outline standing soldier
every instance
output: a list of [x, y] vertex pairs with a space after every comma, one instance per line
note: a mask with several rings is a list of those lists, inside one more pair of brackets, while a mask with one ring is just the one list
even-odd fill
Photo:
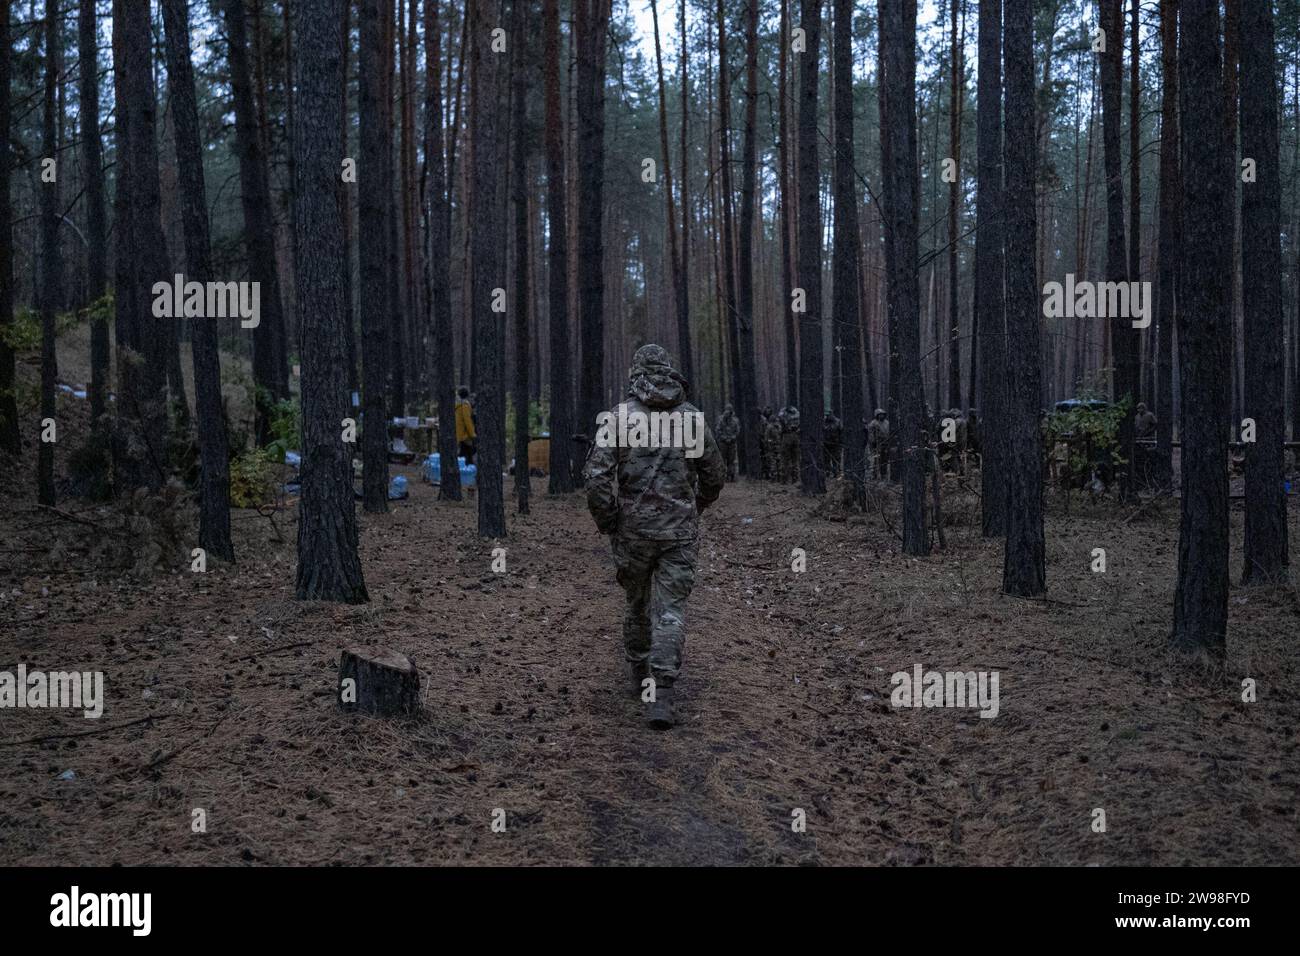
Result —
[[837, 477], [840, 472], [842, 445], [842, 423], [829, 409], [825, 414], [823, 427], [826, 473], [831, 477]]
[[651, 344], [637, 349], [629, 375], [628, 400], [611, 413], [615, 416], [671, 411], [695, 417], [704, 453], [692, 458], [684, 447], [609, 447], [593, 442], [584, 470], [589, 509], [601, 533], [611, 535], [618, 582], [624, 587], [627, 602], [623, 628], [625, 654], [631, 665], [634, 690], [640, 696], [646, 678], [653, 678], [649, 715], [650, 724], [663, 729], [675, 724], [675, 684], [680, 670], [685, 634], [685, 606], [694, 583], [700, 513], [716, 500], [726, 481], [723, 459], [701, 413], [685, 400], [687, 385], [665, 348]]
[[872, 463], [871, 474], [873, 478], [880, 478], [885, 469], [883, 459], [890, 436], [890, 425], [884, 409], [876, 408], [873, 419], [867, 426], [867, 441], [868, 453]]
[[780, 455], [781, 427], [779, 417], [769, 406], [765, 411], [765, 419], [763, 435], [763, 442], [764, 460], [768, 480], [775, 481], [780, 481]]
[[740, 423], [734, 412], [733, 405], [729, 403], [724, 406], [724, 410], [717, 423], [717, 437], [726, 468], [727, 481], [733, 483], [736, 479], [736, 445], [740, 430]]
[[1145, 403], [1137, 403], [1134, 423], [1136, 439], [1147, 439], [1154, 438], [1157, 421], [1156, 415], [1149, 411]]
[[799, 472], [799, 443], [800, 413], [795, 405], [787, 405], [779, 413], [781, 477], [782, 483], [798, 482]]

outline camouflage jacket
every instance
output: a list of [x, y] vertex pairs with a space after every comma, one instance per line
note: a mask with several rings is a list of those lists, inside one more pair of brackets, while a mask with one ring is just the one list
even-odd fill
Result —
[[[611, 410], [613, 427], [601, 430], [592, 444], [583, 470], [589, 509], [601, 533], [652, 540], [692, 540], [698, 536], [698, 514], [717, 499], [725, 483], [726, 467], [716, 442], [701, 413], [685, 399], [685, 382], [675, 370], [663, 365], [633, 366], [627, 401]], [[695, 416], [694, 445], [682, 448], [683, 442], [670, 443], [676, 447], [647, 447], [629, 431], [627, 444], [621, 444], [617, 421], [634, 414], [679, 413], [684, 424], [687, 416]], [[687, 454], [697, 449], [702, 453], [692, 457]], [[688, 430], [677, 434], [692, 437]]]
[[740, 431], [740, 423], [738, 418], [734, 414], [728, 415], [724, 413], [719, 419], [717, 425], [717, 436], [720, 441], [725, 442], [735, 442], [738, 438]]

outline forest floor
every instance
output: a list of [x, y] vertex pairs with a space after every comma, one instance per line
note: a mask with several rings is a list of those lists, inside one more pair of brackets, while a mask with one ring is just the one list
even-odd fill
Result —
[[[97, 532], [36, 509], [11, 483], [0, 518], [0, 560], [0, 669], [103, 670], [107, 705], [98, 722], [71, 711], [0, 710], [0, 864], [1294, 864], [1300, 861], [1300, 605], [1292, 588], [1232, 589], [1228, 665], [1219, 673], [1166, 650], [1176, 565], [1177, 503], [1135, 512], [1076, 500], [1067, 516], [1053, 495], [1047, 529], [1049, 600], [1028, 602], [1000, 594], [1001, 546], [979, 538], [975, 496], [948, 478], [945, 503], [947, 548], [921, 560], [902, 555], [884, 510], [845, 517], [831, 495], [819, 501], [765, 482], [730, 484], [704, 521], [681, 687], [683, 723], [669, 733], [651, 730], [627, 680], [619, 636], [623, 604], [606, 540], [595, 531], [579, 495], [549, 499], [536, 479], [532, 515], [509, 515], [506, 574], [491, 572], [493, 542], [476, 537], [475, 500], [446, 504], [408, 468], [411, 495], [383, 516], [360, 515], [368, 606], [295, 602], [295, 508], [270, 521], [251, 511], [234, 514], [239, 563], [192, 574], [187, 563], [142, 582], [69, 558], [53, 569], [39, 561], [41, 527]], [[339, 650], [353, 644], [390, 646], [413, 657], [422, 674], [423, 712], [391, 721], [341, 713], [335, 702]], [[891, 674], [924, 669], [999, 672], [999, 714], [986, 720], [973, 709], [892, 709]], [[1091, 571], [1092, 548], [1106, 548], [1106, 573]], [[1256, 681], [1258, 702], [1242, 703], [1242, 679]], [[807, 571], [791, 571], [791, 549], [806, 550]], [[506, 831], [492, 831], [495, 809], [505, 810]], [[1094, 832], [1095, 808], [1104, 809], [1106, 832]], [[807, 831], [791, 828], [802, 809]]]

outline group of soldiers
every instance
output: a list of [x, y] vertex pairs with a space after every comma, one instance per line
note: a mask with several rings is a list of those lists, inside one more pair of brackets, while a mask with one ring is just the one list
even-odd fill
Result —
[[[796, 405], [789, 404], [776, 411], [769, 405], [761, 410], [758, 430], [761, 455], [761, 479], [781, 483], [796, 483], [799, 479], [800, 433], [800, 412]], [[871, 418], [863, 423], [870, 478], [879, 478], [885, 473], [891, 430], [885, 409], [877, 408]], [[729, 402], [717, 422], [715, 431], [729, 481], [737, 480], [737, 446], [743, 425]], [[823, 468], [829, 477], [839, 477], [843, 466], [843, 422], [829, 409], [823, 418]], [[967, 447], [968, 435], [974, 428], [974, 409], [969, 420], [958, 411], [952, 413], [957, 420], [960, 437], [957, 442], [963, 450]]]

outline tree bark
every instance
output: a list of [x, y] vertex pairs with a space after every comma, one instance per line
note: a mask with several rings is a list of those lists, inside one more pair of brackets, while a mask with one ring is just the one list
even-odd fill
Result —
[[[176, 157], [181, 197], [187, 280], [203, 283], [213, 280], [208, 213], [196, 96], [190, 53], [190, 27], [187, 0], [162, 0], [162, 13], [165, 27], [168, 82], [174, 124]], [[229, 562], [235, 559], [230, 527], [228, 446], [222, 396], [216, 318], [202, 316], [193, 325], [192, 352], [196, 401], [196, 413], [201, 461], [199, 545], [209, 554]]]
[[1179, 0], [1160, 0], [1161, 63], [1163, 86], [1161, 129], [1158, 241], [1158, 354], [1156, 407], [1157, 423], [1157, 444], [1155, 460], [1155, 479], [1160, 489], [1172, 489], [1173, 391], [1173, 337], [1182, 251], [1182, 194], [1180, 164], [1180, 139], [1177, 30]]
[[502, 238], [505, 234], [500, 176], [504, 165], [502, 106], [505, 87], [503, 62], [506, 57], [491, 50], [495, 6], [492, 0], [471, 0], [470, 15], [476, 19], [470, 31], [471, 79], [472, 206], [475, 225], [470, 238], [473, 342], [477, 374], [477, 441], [478, 535], [497, 539], [505, 535], [502, 477], [504, 445], [504, 317], [493, 310], [494, 289], [505, 289]]
[[341, 651], [339, 674], [339, 699], [341, 708], [346, 712], [359, 711], [377, 716], [412, 716], [420, 709], [419, 673], [412, 661], [403, 654], [384, 648], [353, 647]]
[[[79, 109], [82, 144], [82, 172], [85, 182], [87, 269], [88, 302], [94, 304], [107, 294], [107, 230], [101, 134], [99, 124], [98, 25], [95, 0], [80, 0], [78, 27], [79, 61]], [[97, 312], [91, 324], [91, 380], [89, 388], [92, 428], [97, 431], [103, 428], [109, 388], [110, 338], [107, 316]], [[0, 96], [8, 95], [1, 88]]]
[[[1120, 283], [1129, 281], [1125, 226], [1125, 218], [1120, 141], [1123, 41], [1123, 0], [1104, 0], [1100, 8], [1102, 29], [1106, 38], [1105, 50], [1101, 54], [1101, 74], [1104, 160], [1107, 190], [1107, 254], [1106, 277], [1108, 281]], [[1133, 414], [1136, 401], [1137, 335], [1132, 326], [1132, 315], [1122, 314], [1109, 317], [1115, 365], [1112, 398], [1115, 403], [1129, 402], [1120, 423], [1118, 441], [1125, 463], [1120, 472], [1120, 498], [1125, 501], [1134, 494], [1133, 482], [1134, 440]]]
[[582, 352], [582, 369], [579, 378], [579, 402], [578, 431], [589, 436], [594, 435], [596, 418], [605, 406], [604, 245], [603, 240], [604, 100], [606, 37], [610, 15], [610, 0], [574, 0], [574, 31], [577, 51], [576, 103], [577, 125], [577, 276], [579, 322]]
[[1042, 460], [1039, 413], [1041, 400], [1040, 301], [1036, 273], [1036, 143], [1032, 0], [1005, 0], [1004, 51], [1006, 66], [1006, 95], [1005, 143], [1006, 185], [1003, 216], [1006, 226], [1006, 324], [1008, 341], [1017, 343], [1014, 349], [1008, 348], [1007, 378], [1008, 386], [1007, 535], [1004, 556], [1003, 590], [1016, 596], [1037, 596], [1046, 591], [1042, 493]]
[[783, 295], [782, 310], [786, 349], [785, 360], [785, 396], [780, 405], [795, 401], [799, 393], [795, 316], [791, 306], [791, 295], [797, 273], [796, 264], [795, 218], [794, 214], [795, 188], [791, 183], [789, 116], [792, 110], [792, 98], [789, 91], [788, 60], [791, 40], [789, 22], [789, 7], [791, 0], [781, 0], [781, 13], [778, 94], [779, 130], [778, 166]]
[[528, 448], [530, 435], [529, 368], [529, 248], [528, 199], [530, 182], [528, 172], [532, 148], [527, 118], [527, 88], [526, 61], [528, 0], [513, 0], [512, 21], [515, 46], [513, 52], [513, 155], [515, 235], [514, 318], [515, 346], [514, 406], [515, 418], [515, 480], [518, 514], [529, 514], [530, 471]]
[[1003, 210], [1001, 37], [1002, 21], [1002, 0], [982, 0], [978, 7], [977, 226], [975, 249], [975, 321], [978, 331], [979, 418], [981, 425], [982, 536], [999, 537], [1006, 533], [1007, 441], [1007, 397], [1006, 386], [1007, 344], [1004, 293]]
[[[41, 325], [41, 377], [40, 398], [42, 429], [47, 420], [57, 422], [56, 395], [57, 370], [56, 349], [56, 315], [61, 296], [62, 264], [58, 234], [60, 193], [57, 172], [58, 153], [57, 110], [57, 93], [60, 73], [61, 19], [57, 0], [45, 0], [44, 59], [45, 70], [41, 157], [55, 161], [55, 177], [48, 182], [40, 175], [40, 219], [41, 271], [40, 307]], [[55, 503], [54, 468], [54, 443], [41, 439], [38, 451], [38, 502], [51, 508]]]
[[455, 368], [453, 322], [450, 293], [450, 229], [451, 217], [444, 123], [441, 99], [441, 45], [437, 0], [426, 0], [425, 13], [426, 79], [425, 140], [425, 160], [428, 173], [426, 202], [428, 219], [426, 273], [429, 286], [428, 305], [432, 312], [435, 392], [438, 410], [438, 452], [442, 463], [439, 500], [462, 500], [454, 415], [455, 393]]
[[169, 337], [163, 324], [174, 320], [155, 318], [151, 305], [152, 284], [171, 274], [160, 218], [160, 191], [156, 139], [155, 94], [151, 69], [152, 38], [149, 11], [145, 5], [115, 0], [113, 19], [118, 145], [117, 154], [115, 322], [118, 378], [114, 448], [114, 484], [117, 495], [141, 488], [160, 489], [166, 477], [167, 379]]
[[225, 0], [232, 96], [235, 119], [235, 150], [238, 157], [245, 236], [250, 279], [260, 285], [261, 320], [254, 330], [254, 381], [256, 389], [256, 440], [260, 446], [271, 440], [270, 427], [271, 403], [288, 396], [287, 365], [283, 360], [282, 343], [284, 319], [279, 281], [266, 156], [259, 125], [248, 52], [246, 18], [243, 0]]
[[825, 478], [822, 467], [823, 389], [821, 254], [822, 227], [820, 210], [817, 130], [821, 11], [821, 0], [801, 0], [801, 26], [805, 32], [807, 50], [799, 55], [799, 92], [797, 171], [799, 199], [798, 240], [798, 280], [805, 297], [805, 309], [799, 321], [800, 369], [800, 485], [803, 494], [822, 494], [825, 490]]
[[741, 374], [738, 404], [735, 410], [740, 421], [739, 454], [742, 474], [756, 479], [761, 472], [758, 432], [757, 366], [755, 361], [754, 228], [757, 184], [756, 141], [758, 38], [758, 0], [748, 0], [746, 26], [746, 104], [744, 134], [742, 149], [742, 190], [739, 229], [737, 300], [737, 318]]
[[387, 509], [388, 468], [387, 461], [388, 386], [391, 316], [388, 245], [390, 240], [391, 188], [391, 126], [385, 123], [387, 94], [384, 43], [386, 31], [382, 0], [360, 0], [360, 80], [359, 84], [360, 152], [358, 167], [358, 238], [360, 254], [361, 312], [363, 507], [367, 513], [386, 513]]
[[865, 458], [864, 405], [859, 347], [860, 306], [857, 269], [860, 253], [853, 120], [853, 99], [852, 0], [834, 0], [834, 110], [836, 115], [834, 170], [834, 223], [832, 314], [844, 346], [840, 354], [842, 365], [842, 406], [844, 470], [854, 501], [861, 505], [865, 502], [866, 462]]
[[544, 0], [543, 16], [545, 73], [544, 80], [545, 112], [545, 145], [547, 168], [548, 270], [548, 307], [550, 342], [550, 471], [548, 490], [549, 494], [568, 494], [575, 488], [572, 454], [572, 435], [574, 431], [572, 378], [570, 370], [571, 346], [570, 340], [567, 190], [565, 171], [564, 140], [560, 96], [560, 29], [558, 0]]
[[948, 402], [951, 408], [960, 408], [962, 404], [960, 368], [960, 321], [958, 287], [959, 245], [958, 227], [961, 192], [961, 134], [964, 97], [964, 38], [958, 35], [959, 9], [958, 0], [951, 0], [951, 51], [950, 60], [951, 82], [950, 124], [949, 135], [951, 154], [955, 169], [955, 178], [949, 185], [948, 210], [948, 336], [949, 358]]
[[922, 427], [924, 400], [921, 368], [918, 259], [918, 201], [915, 52], [916, 0], [880, 0], [880, 57], [883, 71], [882, 96], [885, 117], [882, 132], [882, 174], [886, 233], [892, 236], [893, 249], [889, 271], [889, 298], [897, 336], [891, 335], [891, 348], [897, 353], [899, 414], [895, 424], [898, 437], [895, 447], [901, 452], [903, 503], [903, 551], [909, 555], [924, 555], [930, 553], [924, 513], [925, 482], [924, 457], [927, 453]]
[[1240, 105], [1242, 156], [1255, 160], [1256, 181], [1243, 184], [1241, 260], [1245, 354], [1245, 415], [1256, 423], [1255, 441], [1247, 446], [1242, 584], [1285, 581], [1288, 552], [1283, 446], [1285, 438], [1285, 374], [1283, 349], [1279, 347], [1286, 339], [1282, 302], [1280, 152], [1273, 9], [1270, 2], [1242, 4], [1240, 61], [1241, 81]]
[[[1182, 123], [1185, 273], [1178, 317], [1181, 417], [1181, 479], [1179, 565], [1171, 643], [1178, 648], [1221, 659], [1225, 653], [1228, 601], [1228, 517], [1227, 434], [1224, 427], [1229, 405], [1229, 340], [1232, 328], [1231, 288], [1224, 278], [1231, 273], [1232, 223], [1233, 168], [1224, 124], [1214, 122]], [[1184, 104], [1224, 103], [1217, 0], [1181, 0], [1180, 83]]]
[[687, 259], [680, 254], [673, 191], [673, 182], [669, 144], [665, 88], [656, 0], [651, 0], [658, 93], [658, 103], [664, 191], [666, 206], [669, 269], [673, 290], [679, 360], [682, 373], [690, 385], [696, 385], [690, 338], [690, 328], [683, 268]]
[[295, 5], [294, 20], [299, 50], [296, 71], [299, 112], [291, 148], [296, 155], [294, 185], [297, 325], [301, 363], [303, 441], [296, 591], [297, 599], [362, 603], [369, 600], [359, 559], [351, 455], [342, 439], [342, 419], [352, 414], [348, 400], [345, 341], [341, 326], [344, 310], [342, 220], [334, 188], [342, 169], [337, 132], [341, 125], [342, 101], [338, 94], [343, 74], [343, 49], [340, 34], [346, 0], [315, 0]]

